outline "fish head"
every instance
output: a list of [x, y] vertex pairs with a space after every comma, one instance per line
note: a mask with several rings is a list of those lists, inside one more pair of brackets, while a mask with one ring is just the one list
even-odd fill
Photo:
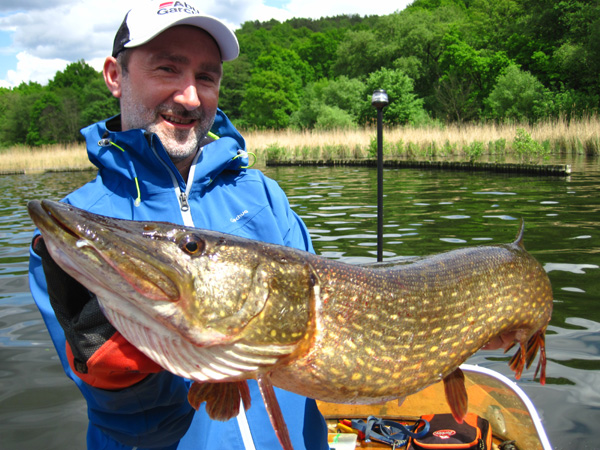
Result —
[[[104, 312], [111, 322], [118, 321], [117, 317], [163, 334], [177, 335], [179, 339], [200, 347], [240, 342], [250, 346], [271, 345], [290, 346], [307, 339], [311, 320], [311, 305], [318, 292], [315, 275], [311, 267], [299, 253], [285, 247], [266, 244], [226, 234], [162, 222], [141, 222], [103, 217], [63, 203], [44, 200], [29, 202], [29, 214], [40, 231], [53, 258], [64, 270], [97, 295]], [[129, 334], [113, 323], [129, 340], [135, 340], [134, 332]]]

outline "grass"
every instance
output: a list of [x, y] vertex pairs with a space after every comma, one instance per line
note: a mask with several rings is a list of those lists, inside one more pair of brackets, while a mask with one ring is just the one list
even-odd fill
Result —
[[[573, 122], [562, 119], [543, 122], [532, 125], [516, 124], [473, 124], [419, 127], [404, 126], [384, 129], [384, 158], [391, 159], [427, 160], [444, 159], [459, 161], [525, 162], [532, 163], [544, 162], [550, 155], [600, 155], [600, 117], [593, 115]], [[363, 128], [350, 130], [310, 131], [296, 131], [292, 130], [266, 131], [250, 130], [242, 132], [246, 139], [248, 149], [257, 155], [257, 167], [265, 166], [267, 159], [294, 161], [322, 159], [360, 159], [376, 157], [376, 128]], [[33, 148], [17, 146], [0, 151], [0, 173], [16, 173], [55, 170], [84, 170], [92, 167], [83, 144], [68, 144]]]

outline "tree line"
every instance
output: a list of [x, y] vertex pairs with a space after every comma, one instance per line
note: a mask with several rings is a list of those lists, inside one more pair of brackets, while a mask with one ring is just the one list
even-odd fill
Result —
[[[384, 120], [389, 124], [457, 123], [487, 121], [506, 121], [533, 122], [559, 116], [569, 119], [599, 112], [600, 101], [600, 0], [416, 0], [403, 11], [383, 16], [344, 15], [317, 19], [294, 18], [286, 21], [246, 22], [236, 32], [242, 50], [239, 58], [225, 64], [219, 105], [238, 127], [266, 129], [325, 129], [361, 126], [372, 122], [376, 115], [369, 101], [373, 90], [381, 88], [387, 90], [391, 102], [384, 110]], [[9, 89], [0, 89], [0, 145], [24, 144], [33, 146], [80, 140], [78, 130], [86, 125], [118, 113], [118, 103], [107, 90], [100, 74], [82, 60], [69, 65], [44, 86], [31, 82]]]

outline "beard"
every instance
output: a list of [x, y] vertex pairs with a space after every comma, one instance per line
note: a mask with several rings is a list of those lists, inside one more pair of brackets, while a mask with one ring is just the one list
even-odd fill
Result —
[[[174, 163], [185, 159], [196, 153], [201, 143], [206, 137], [214, 122], [215, 114], [209, 115], [200, 108], [190, 111], [178, 104], [171, 105], [163, 103], [154, 108], [148, 108], [135, 101], [129, 83], [122, 83], [121, 111], [123, 124], [123, 129], [129, 129], [140, 128], [157, 135], [170, 158]], [[174, 116], [184, 121], [197, 120], [196, 126], [190, 129], [178, 129], [166, 126], [159, 119], [163, 116]]]

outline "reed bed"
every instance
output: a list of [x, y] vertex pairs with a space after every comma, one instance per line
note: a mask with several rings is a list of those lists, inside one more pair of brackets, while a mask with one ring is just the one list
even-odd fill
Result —
[[15, 146], [6, 149], [0, 150], [0, 174], [13, 173], [32, 173], [58, 170], [73, 171], [92, 169], [94, 167], [88, 159], [85, 143], [75, 144], [58, 144], [39, 147]]
[[[525, 124], [472, 124], [418, 127], [404, 126], [384, 129], [383, 135], [384, 143], [384, 158], [423, 159], [446, 159], [470, 161], [481, 159], [497, 162], [510, 161], [541, 162], [550, 155], [579, 154], [600, 155], [600, 119], [595, 115], [576, 121], [559, 119], [531, 125]], [[259, 160], [292, 160], [373, 158], [376, 154], [376, 128], [369, 127], [360, 129], [321, 131], [248, 131], [244, 133], [249, 148], [256, 152]]]
[[[407, 126], [384, 128], [384, 157], [388, 159], [428, 160], [445, 159], [457, 161], [523, 162], [540, 163], [550, 156], [567, 155], [600, 156], [600, 119], [596, 114], [582, 119], [569, 121], [564, 119], [550, 120], [532, 125], [522, 124], [501, 124], [491, 123], [417, 127]], [[337, 130], [243, 130], [248, 149], [257, 156], [257, 167], [264, 166], [267, 160], [290, 161], [373, 158], [376, 154], [376, 128], [368, 127], [359, 129]], [[0, 173], [16, 173], [58, 170], [82, 170], [93, 168], [88, 160], [84, 144], [59, 144], [36, 148], [17, 146], [0, 151]]]

